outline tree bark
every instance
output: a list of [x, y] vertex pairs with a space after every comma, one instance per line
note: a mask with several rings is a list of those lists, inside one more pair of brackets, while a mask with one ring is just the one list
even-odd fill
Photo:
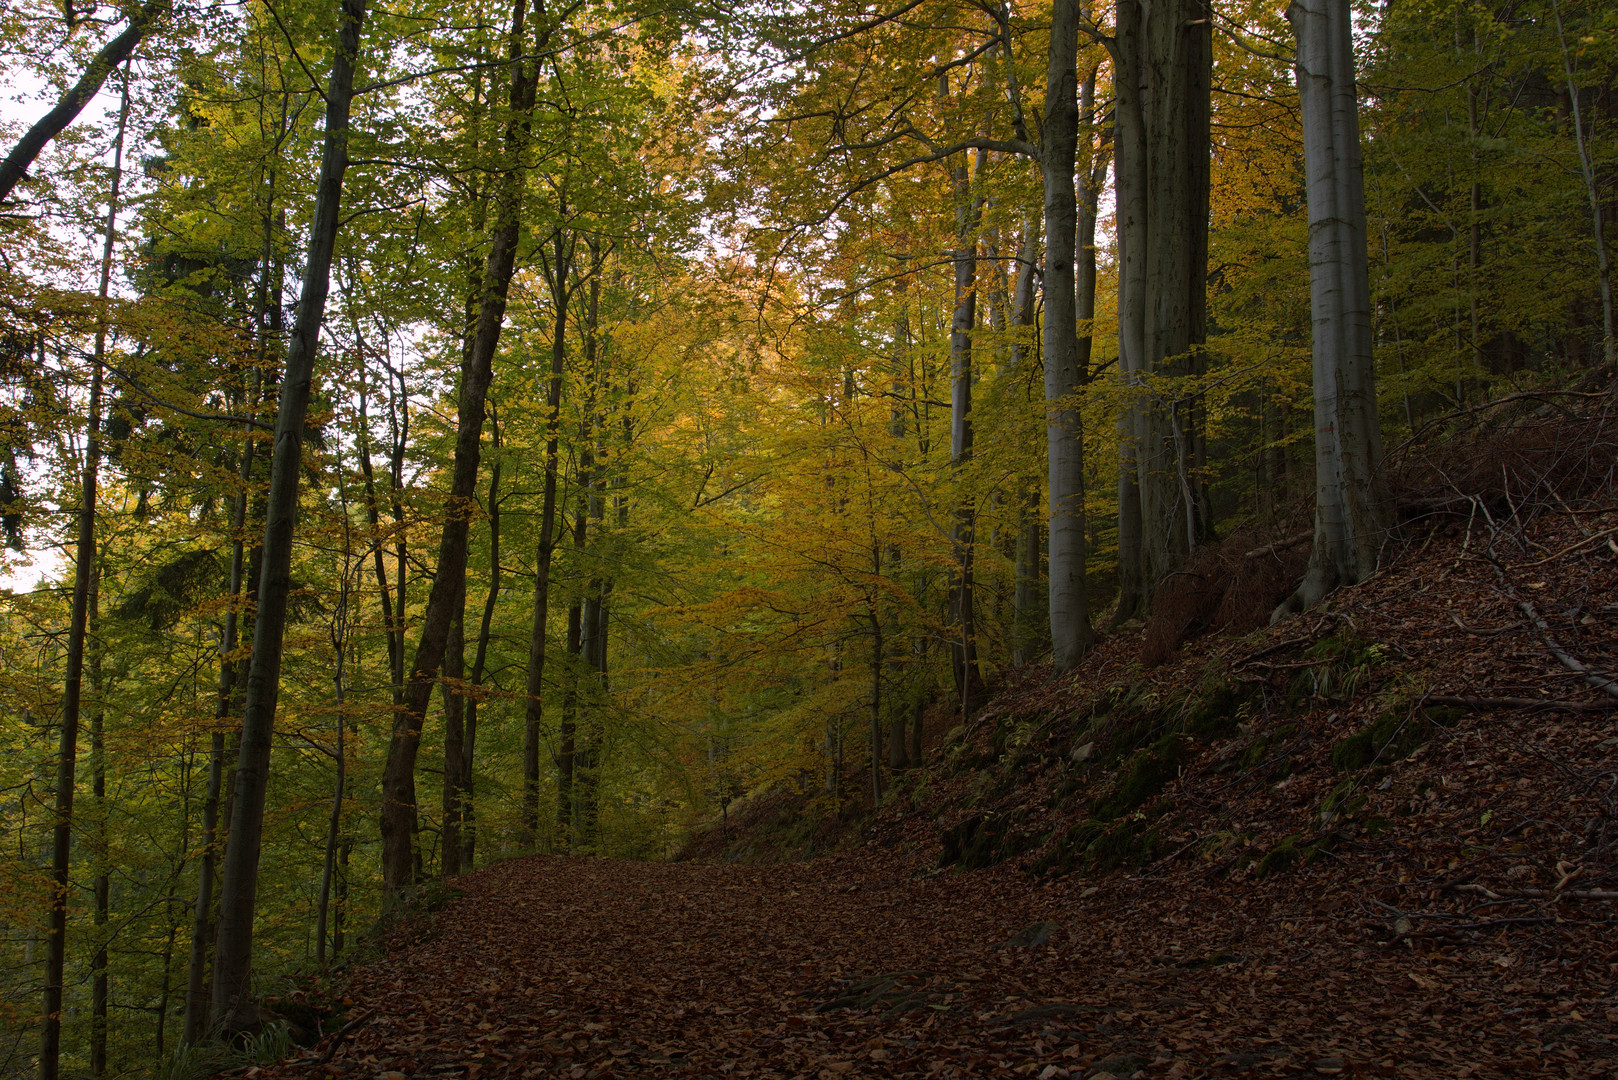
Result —
[[1382, 466], [1382, 445], [1374, 377], [1366, 227], [1354, 68], [1351, 12], [1348, 0], [1295, 0], [1286, 11], [1298, 41], [1297, 77], [1302, 111], [1308, 201], [1314, 403], [1316, 430], [1316, 495], [1315, 538], [1309, 566], [1298, 590], [1276, 610], [1275, 618], [1312, 606], [1338, 585], [1358, 583], [1374, 573], [1390, 519], [1391, 503]]
[[92, 580], [87, 630], [89, 637], [91, 684], [94, 701], [90, 732], [94, 831], [93, 921], [95, 928], [95, 950], [91, 959], [92, 987], [90, 1058], [91, 1077], [98, 1078], [107, 1072], [108, 1012], [110, 988], [107, 926], [110, 916], [110, 878], [104, 730], [105, 711], [103, 702], [102, 649], [99, 637], [99, 585], [102, 570], [98, 565]]
[[[972, 458], [974, 435], [972, 413], [973, 367], [972, 340], [977, 318], [977, 243], [983, 203], [973, 192], [973, 173], [964, 160], [952, 169], [956, 217], [956, 247], [953, 253], [954, 298], [950, 335], [951, 420], [951, 465], [961, 483], [961, 473]], [[964, 491], [958, 495], [952, 537], [956, 566], [951, 598], [957, 638], [952, 643], [952, 668], [964, 715], [981, 695], [982, 685], [976, 654], [973, 559], [975, 510], [970, 498]], [[980, 178], [986, 163], [986, 151], [978, 150], [976, 166]]]
[[[1041, 643], [1046, 622], [1040, 601], [1040, 561], [1043, 552], [1038, 483], [1031, 477], [1026, 477], [1018, 497], [1018, 531], [1014, 554], [1011, 648], [1013, 667], [1030, 665]], [[1010, 372], [1019, 376], [1027, 375], [1030, 346], [1023, 340], [1034, 328], [1036, 275], [1041, 235], [1040, 219], [1030, 213], [1025, 215], [1018, 251], [1010, 313], [1013, 336], [1008, 352]]]
[[1598, 284], [1603, 320], [1603, 361], [1609, 367], [1618, 362], [1618, 337], [1615, 333], [1614, 302], [1608, 249], [1605, 236], [1604, 209], [1600, 194], [1597, 169], [1585, 139], [1579, 95], [1565, 34], [1559, 3], [1554, 0], [1552, 4], [1567, 87], [1581, 174], [1592, 209], [1594, 242], [1597, 256]]
[[1206, 284], [1212, 31], [1206, 0], [1174, 0], [1162, 6], [1143, 0], [1121, 0], [1117, 9], [1117, 35], [1111, 46], [1115, 70], [1115, 144], [1119, 288], [1120, 376], [1126, 395], [1121, 434], [1120, 517], [1120, 619], [1137, 613], [1160, 582], [1186, 558], [1194, 538], [1207, 532], [1194, 487], [1195, 453], [1189, 401], [1171, 383], [1197, 371], [1206, 334]]
[[454, 468], [439, 548], [437, 569], [423, 615], [421, 635], [404, 693], [404, 707], [396, 717], [383, 779], [382, 832], [384, 889], [390, 898], [398, 898], [411, 886], [415, 868], [413, 846], [417, 812], [414, 773], [426, 708], [443, 660], [456, 600], [464, 591], [469, 523], [476, 504], [473, 495], [481, 459], [481, 442], [494, 355], [498, 347], [519, 237], [522, 156], [539, 73], [538, 62], [524, 63], [526, 0], [515, 0], [510, 38], [511, 82], [509, 112], [505, 130], [505, 163], [499, 191], [491, 247], [483, 277], [484, 285], [473, 348], [465, 355], [460, 383]]
[[1041, 166], [1044, 184], [1046, 249], [1045, 253], [1043, 343], [1047, 424], [1049, 512], [1049, 609], [1053, 668], [1058, 674], [1071, 670], [1094, 642], [1085, 577], [1087, 548], [1084, 490], [1082, 419], [1076, 398], [1080, 385], [1076, 323], [1075, 248], [1078, 224], [1074, 172], [1078, 138], [1077, 37], [1083, 11], [1082, 0], [1055, 0], [1047, 79], [1047, 101]]
[[[560, 410], [565, 360], [566, 313], [570, 295], [569, 279], [572, 249], [565, 241], [565, 229], [554, 233], [555, 259], [549, 273], [554, 315], [554, 326], [550, 377], [547, 390], [547, 435], [539, 539], [537, 544], [533, 610], [527, 672], [523, 760], [523, 802], [519, 845], [532, 850], [539, 839], [539, 780], [543, 709], [543, 687], [552, 562], [556, 545], [555, 534], [556, 500], [558, 487]], [[567, 747], [565, 755], [558, 749], [558, 799], [561, 804], [561, 788], [571, 782], [572, 749]]]
[[455, 603], [444, 659], [442, 693], [445, 720], [440, 849], [440, 876], [446, 880], [461, 873], [461, 819], [464, 796], [465, 730], [464, 657], [465, 581]]
[[324, 848], [315, 933], [315, 957], [317, 964], [324, 965], [326, 958], [326, 943], [330, 901], [340, 840], [343, 804], [346, 793], [347, 767], [345, 737], [346, 661], [347, 639], [343, 631], [347, 616], [348, 595], [347, 580], [347, 551], [345, 546], [345, 571], [337, 609], [337, 631], [334, 641], [336, 660], [333, 676], [337, 713], [335, 728], [335, 778], [331, 812], [328, 817], [328, 829]]
[[[500, 484], [502, 471], [500, 427], [495, 407], [490, 403], [492, 446], [496, 456], [491, 464], [486, 513], [489, 519], [490, 551], [489, 587], [482, 612], [470, 682], [473, 688], [481, 687], [483, 681], [493, 616], [501, 586], [500, 545]], [[475, 866], [476, 832], [474, 805], [474, 769], [476, 750], [478, 696], [474, 693], [467, 697], [462, 762], [460, 773], [462, 788], [462, 847], [460, 862], [463, 870], [468, 871]]]
[[275, 433], [254, 638], [237, 766], [230, 830], [221, 885], [219, 927], [212, 998], [213, 1021], [231, 1034], [257, 1022], [257, 1009], [251, 993], [251, 961], [259, 861], [272, 733], [277, 701], [301, 470], [303, 437], [338, 225], [355, 70], [367, 0], [343, 0], [328, 91], [324, 144], [298, 311], [288, 348]]

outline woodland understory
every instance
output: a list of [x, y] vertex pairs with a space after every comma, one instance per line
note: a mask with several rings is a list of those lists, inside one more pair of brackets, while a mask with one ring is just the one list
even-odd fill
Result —
[[1618, 9], [1589, 0], [1213, 3], [1208, 0], [917, 0], [781, 3], [285, 0], [22, 1], [0, 18], [0, 493], [0, 1078], [135, 1077], [805, 1076], [1613, 1075], [1618, 1014], [1618, 357], [1610, 250], [1618, 238]]

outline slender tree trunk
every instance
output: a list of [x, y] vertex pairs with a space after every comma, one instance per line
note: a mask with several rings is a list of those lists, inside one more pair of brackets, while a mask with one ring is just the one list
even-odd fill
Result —
[[[482, 686], [494, 611], [499, 596], [501, 580], [500, 553], [500, 485], [502, 468], [500, 427], [494, 404], [490, 403], [492, 443], [495, 456], [491, 463], [487, 513], [489, 521], [489, 587], [482, 612], [470, 684], [474, 688]], [[478, 697], [475, 693], [467, 697], [462, 762], [460, 773], [462, 788], [462, 851], [460, 861], [464, 871], [469, 871], [475, 866], [476, 832], [474, 809], [474, 772], [477, 726]]]
[[1077, 37], [1084, 10], [1082, 0], [1055, 0], [1047, 80], [1047, 111], [1041, 164], [1044, 184], [1046, 251], [1045, 257], [1043, 342], [1047, 423], [1049, 517], [1049, 606], [1053, 669], [1059, 674], [1071, 670], [1094, 643], [1085, 577], [1087, 560], [1082, 418], [1076, 397], [1081, 385], [1078, 365], [1074, 258], [1078, 223], [1074, 173], [1078, 136]]
[[1297, 592], [1277, 610], [1276, 617], [1311, 606], [1338, 585], [1356, 583], [1374, 573], [1389, 520], [1390, 502], [1382, 467], [1382, 446], [1374, 377], [1366, 227], [1354, 68], [1351, 12], [1348, 0], [1295, 0], [1286, 11], [1298, 41], [1297, 77], [1302, 111], [1308, 203], [1316, 454], [1315, 540], [1309, 567]]
[[68, 903], [71, 890], [70, 870], [77, 747], [87, 633], [96, 562], [96, 503], [100, 458], [101, 416], [107, 323], [105, 305], [108, 298], [122, 175], [122, 157], [130, 104], [129, 74], [126, 70], [118, 124], [98, 288], [101, 307], [97, 316], [78, 514], [74, 582], [71, 605], [56, 769], [51, 881], [48, 904], [48, 931], [39, 1068], [40, 1080], [54, 1080], [59, 1075]]
[[244, 449], [238, 476], [242, 484], [232, 510], [232, 546], [229, 573], [229, 601], [220, 638], [220, 665], [203, 814], [203, 838], [190, 948], [182, 1038], [191, 1046], [203, 1041], [208, 1021], [207, 950], [219, 851], [218, 823], [226, 760], [226, 726], [232, 710], [237, 662], [232, 658], [238, 644], [239, 615], [244, 577], [246, 510], [256, 443], [250, 437]]
[[[1046, 620], [1039, 600], [1041, 541], [1042, 530], [1039, 509], [1039, 486], [1032, 476], [1023, 477], [1017, 508], [1018, 534], [1014, 551], [1012, 622], [1012, 665], [1019, 668], [1031, 663], [1041, 641]], [[1012, 340], [1009, 351], [1009, 366], [1014, 376], [1029, 376], [1030, 343], [1024, 342], [1034, 329], [1036, 274], [1041, 233], [1040, 219], [1030, 213], [1025, 213], [1018, 251], [1011, 305]]]
[[1608, 249], [1605, 236], [1604, 209], [1601, 198], [1596, 165], [1587, 143], [1583, 126], [1580, 100], [1558, 0], [1551, 0], [1567, 87], [1581, 173], [1592, 208], [1594, 242], [1597, 256], [1598, 286], [1602, 306], [1604, 363], [1609, 367], [1618, 362], [1618, 337], [1615, 333], [1614, 302]]
[[95, 950], [91, 961], [92, 985], [90, 1068], [92, 1077], [104, 1077], [107, 1067], [109, 984], [109, 958], [107, 930], [110, 914], [109, 831], [106, 796], [106, 768], [104, 734], [104, 684], [102, 676], [102, 647], [99, 637], [99, 584], [102, 570], [98, 566], [92, 580], [88, 621], [91, 685], [94, 704], [90, 728], [92, 788], [94, 803], [94, 902]]
[[442, 822], [440, 875], [446, 880], [461, 873], [461, 817], [464, 798], [465, 731], [464, 652], [465, 587], [464, 582], [454, 607], [444, 660], [444, 679], [442, 690], [445, 720], [443, 780], [442, 787]]
[[[956, 209], [956, 248], [953, 253], [954, 299], [950, 337], [951, 417], [951, 463], [958, 480], [973, 454], [972, 388], [974, 379], [972, 341], [977, 315], [977, 244], [983, 201], [973, 198], [973, 175], [964, 159], [952, 172]], [[976, 656], [973, 561], [975, 510], [968, 494], [960, 493], [951, 536], [957, 569], [951, 597], [957, 638], [952, 644], [952, 665], [964, 715], [981, 695], [982, 683]], [[979, 177], [986, 166], [986, 152], [978, 151], [976, 164]]]
[[343, 805], [346, 793], [346, 669], [345, 665], [348, 642], [343, 631], [347, 616], [348, 597], [347, 552], [345, 546], [345, 572], [341, 587], [336, 616], [338, 631], [334, 642], [336, 661], [333, 676], [337, 710], [335, 728], [335, 779], [332, 803], [324, 849], [315, 934], [315, 957], [317, 964], [323, 966], [326, 960], [326, 945], [331, 893], [341, 832]]
[[493, 360], [499, 342], [520, 232], [521, 152], [533, 106], [539, 62], [524, 62], [526, 0], [515, 0], [510, 39], [511, 82], [510, 108], [505, 131], [506, 164], [497, 198], [496, 217], [473, 348], [465, 359], [460, 384], [454, 469], [439, 548], [437, 570], [422, 619], [421, 637], [406, 685], [403, 708], [396, 717], [383, 779], [382, 833], [384, 890], [395, 899], [411, 886], [415, 870], [413, 843], [416, 825], [415, 765], [427, 705], [442, 663], [457, 597], [463, 596], [470, 517], [475, 508], [473, 495], [481, 458], [481, 441]]
[[[533, 610], [528, 661], [525, 710], [523, 815], [519, 843], [532, 850], [538, 843], [540, 750], [543, 716], [543, 686], [552, 562], [555, 548], [556, 499], [558, 486], [560, 409], [566, 352], [565, 347], [566, 315], [570, 292], [571, 249], [565, 242], [563, 229], [555, 232], [555, 261], [550, 273], [554, 323], [551, 370], [547, 393], [547, 437], [539, 538], [537, 546]], [[572, 748], [558, 749], [558, 805], [562, 804], [562, 789], [571, 782]]]
[[[381, 533], [379, 508], [371, 456], [368, 423], [368, 387], [365, 364], [362, 356], [359, 370], [360, 388], [360, 428], [358, 454], [364, 487], [367, 522], [369, 526], [374, 570], [382, 613], [393, 703], [396, 707], [402, 704], [403, 684], [403, 654], [402, 647], [403, 611], [401, 602], [399, 614], [395, 616]], [[395, 518], [395, 526], [403, 523]]]
[[[558, 845], [565, 851], [576, 846], [578, 822], [576, 783], [589, 768], [588, 749], [581, 753], [578, 746], [577, 723], [585, 637], [583, 583], [575, 585], [582, 593], [572, 596], [567, 613], [567, 623], [565, 688], [560, 721], [557, 817]], [[579, 503], [572, 532], [575, 555], [582, 564], [587, 540], [589, 471], [593, 464], [587, 420], [580, 433], [579, 470]]]
[[251, 961], [259, 860], [274, 717], [277, 703], [302, 458], [302, 442], [340, 212], [354, 74], [367, 0], [343, 0], [329, 87], [323, 151], [299, 304], [285, 365], [276, 427], [262, 553], [262, 569], [229, 836], [221, 886], [219, 927], [212, 998], [213, 1021], [228, 1033], [242, 1030], [258, 1021], [251, 986]]

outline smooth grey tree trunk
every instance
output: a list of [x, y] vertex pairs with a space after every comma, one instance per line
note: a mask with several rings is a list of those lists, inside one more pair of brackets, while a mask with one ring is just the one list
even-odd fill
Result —
[[1316, 475], [1315, 541], [1308, 569], [1297, 591], [1275, 611], [1276, 618], [1314, 605], [1335, 587], [1362, 581], [1374, 573], [1388, 526], [1390, 501], [1382, 465], [1382, 445], [1375, 385], [1367, 239], [1354, 67], [1351, 10], [1348, 0], [1295, 0], [1286, 11], [1297, 39], [1297, 76], [1302, 114], [1308, 202]]
[[328, 91], [324, 142], [297, 317], [292, 330], [281, 386], [262, 548], [258, 608], [246, 694], [229, 835], [220, 890], [220, 914], [212, 998], [212, 1023], [229, 1034], [253, 1025], [259, 1018], [251, 987], [251, 960], [261, 839], [291, 575], [291, 559], [298, 504], [304, 430], [340, 212], [355, 69], [367, 0], [343, 0]]
[[1603, 320], [1603, 361], [1608, 367], [1618, 362], [1618, 338], [1615, 334], [1614, 302], [1608, 249], [1605, 234], [1604, 209], [1599, 187], [1597, 169], [1587, 142], [1582, 120], [1582, 110], [1559, 3], [1553, 0], [1553, 9], [1569, 99], [1581, 174], [1592, 209], [1594, 242], [1597, 256], [1598, 284]]
[[1120, 453], [1119, 524], [1120, 620], [1138, 613], [1162, 579], [1175, 570], [1189, 552], [1193, 539], [1207, 532], [1191, 482], [1195, 462], [1192, 406], [1164, 381], [1195, 373], [1205, 338], [1211, 72], [1210, 12], [1205, 0], [1119, 0], [1116, 37], [1110, 44], [1115, 70], [1115, 182], [1119, 269], [1119, 375], [1125, 394]]
[[1057, 674], [1071, 670], [1094, 643], [1085, 577], [1087, 556], [1082, 419], [1076, 398], [1080, 387], [1076, 318], [1075, 250], [1078, 216], [1074, 176], [1079, 124], [1077, 60], [1077, 43], [1083, 0], [1055, 0], [1052, 11], [1052, 36], [1048, 63], [1044, 141], [1041, 164], [1044, 186], [1046, 248], [1043, 291], [1044, 298], [1043, 343], [1047, 421], [1049, 525], [1049, 610], [1053, 668]]

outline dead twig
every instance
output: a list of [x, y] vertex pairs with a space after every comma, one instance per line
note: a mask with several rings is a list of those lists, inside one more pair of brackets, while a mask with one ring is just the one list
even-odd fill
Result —
[[1551, 555], [1536, 561], [1511, 567], [1511, 569], [1523, 569], [1537, 567], [1556, 560], [1573, 553], [1585, 547], [1618, 534], [1618, 526], [1603, 532], [1592, 535]]
[[1569, 670], [1577, 674], [1589, 685], [1618, 700], [1618, 683], [1597, 674], [1562, 648], [1551, 635], [1550, 627], [1540, 616], [1530, 601], [1513, 597], [1517, 605], [1538, 629], [1541, 640], [1556, 659]]
[[347, 1022], [336, 1032], [331, 1036], [326, 1048], [317, 1060], [316, 1065], [325, 1065], [331, 1062], [343, 1042], [375, 1015], [375, 1010], [368, 1010]]

